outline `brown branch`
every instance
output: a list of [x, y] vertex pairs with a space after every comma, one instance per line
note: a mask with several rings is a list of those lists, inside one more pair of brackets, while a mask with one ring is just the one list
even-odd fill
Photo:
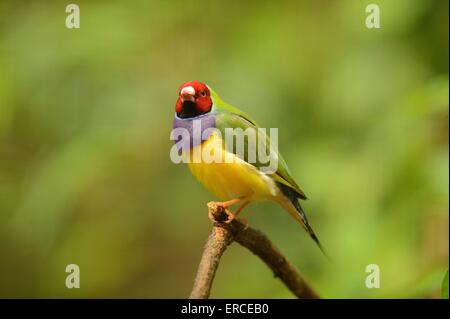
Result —
[[302, 277], [295, 266], [287, 260], [263, 233], [250, 227], [248, 227], [240, 221], [236, 219], [229, 223], [225, 223], [228, 217], [223, 208], [212, 202], [208, 204], [209, 217], [213, 222], [213, 228], [207, 240], [199, 266], [192, 291], [190, 297], [192, 299], [203, 299], [209, 297], [212, 284], [222, 255], [228, 245], [235, 241], [248, 249], [263, 260], [266, 264], [273, 272], [275, 277], [277, 277], [299, 298], [311, 299], [320, 298], [317, 294], [307, 283]]

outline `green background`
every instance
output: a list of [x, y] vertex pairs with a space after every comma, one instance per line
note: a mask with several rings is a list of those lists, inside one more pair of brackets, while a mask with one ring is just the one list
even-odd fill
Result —
[[[381, 10], [381, 29], [365, 28], [367, 1], [220, 1], [76, 1], [81, 11], [81, 29], [66, 29], [65, 1], [0, 1], [0, 297], [188, 297], [210, 226], [205, 203], [214, 198], [191, 176], [186, 166], [170, 162], [170, 133], [179, 84], [191, 80], [202, 80], [215, 89], [224, 100], [243, 109], [264, 127], [279, 127], [279, 146], [295, 178], [310, 199], [303, 204], [311, 223], [332, 258], [330, 263], [291, 217], [271, 202], [250, 206], [244, 214], [252, 226], [264, 231], [324, 298], [383, 298], [440, 297], [441, 282], [448, 268], [449, 215], [448, 210], [448, 1], [377, 1]], [[212, 291], [212, 297], [289, 298], [293, 297], [260, 260], [235, 243], [224, 254]], [[66, 264], [77, 263], [81, 269], [81, 289], [65, 288]], [[374, 263], [381, 267], [381, 289], [366, 289], [366, 265]]]

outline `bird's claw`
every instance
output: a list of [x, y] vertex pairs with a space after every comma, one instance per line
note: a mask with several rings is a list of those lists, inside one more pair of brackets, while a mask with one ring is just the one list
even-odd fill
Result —
[[228, 209], [224, 208], [225, 213], [226, 213], [228, 218], [223, 222], [228, 224], [230, 223], [235, 219], [235, 215], [231, 212]]
[[214, 216], [211, 210], [208, 210], [208, 215], [209, 219], [213, 222], [217, 222], [217, 221], [225, 223], [231, 223], [234, 219], [235, 217], [233, 213], [228, 210], [228, 206], [221, 202], [210, 202], [207, 204], [209, 208], [211, 204], [212, 205], [213, 205], [221, 208], [222, 212], [218, 215]]
[[[214, 206], [220, 207], [227, 216], [227, 220], [222, 220], [222, 218], [221, 217], [219, 221], [224, 223], [229, 224], [234, 220], [236, 219], [245, 225], [244, 231], [248, 228], [248, 220], [244, 218], [239, 218], [238, 220], [237, 216], [245, 206], [249, 203], [248, 201], [243, 205], [234, 213], [228, 210], [228, 207], [233, 204], [234, 199], [230, 201], [226, 202], [210, 202], [208, 203], [208, 207], [211, 205], [216, 205]], [[217, 221], [216, 217], [211, 214], [211, 210], [208, 212], [210, 220], [215, 221]]]

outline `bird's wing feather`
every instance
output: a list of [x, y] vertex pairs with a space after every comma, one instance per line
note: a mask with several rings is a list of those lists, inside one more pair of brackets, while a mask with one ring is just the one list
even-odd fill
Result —
[[[248, 128], [255, 130], [256, 134], [258, 131], [258, 125], [248, 115], [241, 111], [227, 104], [213, 110], [216, 115], [216, 128], [221, 131], [222, 136], [225, 136], [225, 128], [240, 128], [245, 131]], [[259, 137], [264, 138], [266, 142], [265, 145], [270, 148], [270, 156], [275, 156], [278, 160], [278, 166], [276, 172], [268, 175], [277, 182], [287, 186], [295, 192], [298, 198], [305, 199], [307, 198], [303, 191], [299, 187], [292, 177], [288, 167], [285, 161], [277, 149], [273, 147], [269, 137], [264, 131], [259, 131]], [[258, 148], [258, 143], [250, 143], [250, 147], [247, 139], [244, 139], [244, 159], [238, 151], [234, 142], [233, 150], [226, 150], [231, 151], [245, 161], [258, 168], [265, 166], [267, 166], [267, 163], [261, 163], [256, 155], [256, 162], [249, 162], [248, 155], [250, 150], [258, 154], [257, 146]], [[267, 149], [265, 154], [268, 154], [269, 149]]]

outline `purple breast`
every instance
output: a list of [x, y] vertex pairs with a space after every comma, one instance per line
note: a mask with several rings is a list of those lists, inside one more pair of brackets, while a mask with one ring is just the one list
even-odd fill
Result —
[[[215, 127], [216, 122], [215, 115], [210, 113], [193, 118], [187, 118], [185, 119], [179, 118], [175, 115], [173, 123], [173, 127], [176, 137], [175, 142], [178, 146], [178, 150], [186, 149], [191, 148], [200, 144], [209, 138], [212, 130], [210, 130], [209, 134], [203, 134], [206, 129], [216, 128]], [[179, 141], [184, 140], [181, 142]]]

